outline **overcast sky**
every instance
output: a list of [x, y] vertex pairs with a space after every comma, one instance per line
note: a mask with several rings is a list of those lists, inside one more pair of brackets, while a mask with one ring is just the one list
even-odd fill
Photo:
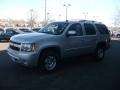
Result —
[[[65, 20], [65, 6], [64, 8], [63, 4], [70, 4], [72, 5], [68, 7], [68, 19], [84, 19], [84, 15], [83, 12], [88, 12], [87, 19], [95, 19], [94, 17], [96, 17], [96, 21], [97, 20], [102, 22], [108, 25], [111, 24], [116, 11], [120, 6], [119, 3], [120, 1], [118, 0], [46, 0], [47, 2], [47, 12], [49, 12], [49, 17], [56, 20]], [[34, 9], [35, 12], [38, 16], [38, 20], [44, 20], [44, 16], [45, 0], [0, 0], [0, 18], [5, 18], [10, 19], [8, 18], [17, 19], [28, 19], [30, 16], [30, 9]], [[59, 16], [60, 14], [60, 18]]]

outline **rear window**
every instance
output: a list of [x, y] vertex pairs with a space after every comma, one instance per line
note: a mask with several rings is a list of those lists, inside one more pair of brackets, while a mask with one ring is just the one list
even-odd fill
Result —
[[101, 24], [95, 24], [97, 28], [101, 35], [102, 34], [109, 34], [109, 32], [106, 26]]
[[37, 32], [42, 28], [34, 28], [32, 30]]
[[32, 32], [28, 30], [30, 29], [18, 29], [24, 32]]

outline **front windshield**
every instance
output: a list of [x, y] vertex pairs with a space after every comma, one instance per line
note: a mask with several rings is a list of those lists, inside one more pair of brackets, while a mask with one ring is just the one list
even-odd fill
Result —
[[68, 24], [69, 23], [61, 22], [55, 22], [50, 24], [49, 24], [43, 28], [38, 32], [43, 33], [44, 33], [56, 35], [60, 35], [64, 30], [67, 26]]

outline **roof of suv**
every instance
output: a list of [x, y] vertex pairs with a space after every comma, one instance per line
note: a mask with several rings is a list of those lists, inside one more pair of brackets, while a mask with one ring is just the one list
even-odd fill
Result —
[[[85, 23], [98, 24], [104, 24], [102, 23], [97, 21], [89, 20], [69, 20], [65, 21], [60, 21], [61, 23], [66, 23], [64, 22], [69, 23]], [[58, 22], [59, 22], [59, 21], [58, 21]]]

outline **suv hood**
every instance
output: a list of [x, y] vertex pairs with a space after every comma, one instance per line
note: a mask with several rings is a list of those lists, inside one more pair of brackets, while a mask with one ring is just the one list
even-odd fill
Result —
[[28, 34], [22, 34], [16, 35], [12, 37], [11, 38], [10, 40], [12, 41], [26, 43], [31, 43], [41, 40], [39, 39], [48, 38], [52, 36], [53, 36], [53, 35], [42, 33], [30, 33]]

